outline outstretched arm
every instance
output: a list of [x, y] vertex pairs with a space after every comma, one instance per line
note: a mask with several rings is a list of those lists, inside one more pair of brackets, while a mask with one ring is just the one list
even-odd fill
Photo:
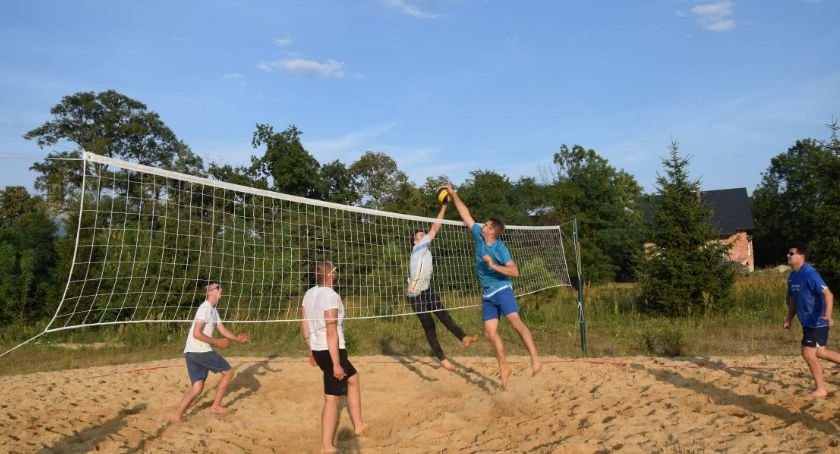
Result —
[[[429, 238], [429, 241], [433, 240], [435, 236], [440, 229], [442, 225], [438, 222], [433, 224], [433, 225], [426, 236]], [[438, 220], [442, 220], [447, 208], [447, 204], [443, 203], [436, 219]]]
[[446, 187], [454, 202], [457, 210], [460, 216], [466, 224], [468, 228], [471, 228], [475, 222], [472, 217], [468, 209], [457, 194], [452, 187], [451, 183], [447, 183]]

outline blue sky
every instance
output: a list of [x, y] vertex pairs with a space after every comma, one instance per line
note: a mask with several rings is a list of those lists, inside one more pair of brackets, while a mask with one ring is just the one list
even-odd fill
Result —
[[388, 153], [418, 185], [428, 176], [446, 175], [459, 184], [474, 170], [495, 170], [515, 180], [521, 176], [544, 177], [560, 144], [579, 144], [596, 150], [614, 166], [630, 172], [650, 193], [671, 139], [679, 141], [682, 152], [693, 156], [690, 171], [706, 189], [745, 187], [752, 192], [772, 158], [803, 138], [828, 138], [826, 124], [840, 113], [840, 2], [832, 0], [630, 1], [372, 0], [320, 1], [64, 1], [4, 2], [0, 24], [0, 155], [31, 158], [0, 160], [0, 185], [31, 185], [34, 175], [25, 169], [47, 153], [19, 136], [50, 119], [49, 109], [68, 94], [113, 89], [144, 103], [204, 160], [240, 165], [249, 162], [252, 134], [257, 123], [270, 123], [278, 131], [293, 123], [303, 131], [303, 145], [322, 163], [338, 159], [349, 165], [368, 150]]

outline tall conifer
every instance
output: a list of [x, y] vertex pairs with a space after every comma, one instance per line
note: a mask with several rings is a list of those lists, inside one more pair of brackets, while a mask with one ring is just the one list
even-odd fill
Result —
[[657, 196], [651, 200], [654, 209], [649, 237], [653, 245], [647, 248], [646, 253], [639, 266], [638, 271], [641, 292], [639, 306], [644, 312], [672, 316], [690, 316], [725, 310], [729, 301], [727, 297], [736, 273], [728, 261], [728, 246], [716, 243], [717, 236], [715, 228], [710, 224], [711, 209], [704, 207], [700, 199], [700, 180], [691, 180], [688, 171], [689, 157], [680, 156], [677, 142], [671, 142], [669, 158], [663, 160], [665, 174], [657, 177]]

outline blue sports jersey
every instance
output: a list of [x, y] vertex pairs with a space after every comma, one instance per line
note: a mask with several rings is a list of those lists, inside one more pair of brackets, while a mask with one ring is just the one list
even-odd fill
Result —
[[513, 260], [505, 244], [500, 239], [496, 239], [491, 245], [487, 245], [481, 235], [481, 224], [476, 223], [471, 227], [471, 232], [475, 240], [475, 252], [476, 272], [483, 288], [484, 295], [488, 295], [506, 286], [511, 286], [511, 278], [490, 268], [483, 259], [483, 256], [489, 255], [497, 265], [504, 265]]
[[828, 326], [828, 322], [822, 318], [825, 309], [824, 302], [823, 290], [828, 288], [824, 281], [816, 270], [806, 263], [797, 271], [792, 271], [789, 276], [788, 295], [794, 298], [797, 315], [802, 326], [812, 328]]

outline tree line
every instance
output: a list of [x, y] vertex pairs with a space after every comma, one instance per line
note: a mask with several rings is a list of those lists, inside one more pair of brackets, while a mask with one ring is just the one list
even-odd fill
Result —
[[[257, 124], [252, 136], [250, 165], [236, 166], [219, 162], [207, 163], [141, 102], [112, 90], [71, 94], [51, 108], [52, 119], [24, 135], [50, 151], [45, 160], [34, 164], [36, 195], [21, 187], [7, 187], [0, 192], [0, 320], [39, 320], [51, 315], [62, 294], [72, 258], [73, 241], [81, 186], [80, 150], [188, 174], [315, 199], [421, 216], [433, 216], [437, 211], [434, 191], [449, 178], [445, 175], [429, 176], [420, 185], [410, 180], [391, 156], [368, 149], [354, 163], [320, 162], [301, 144], [302, 131], [294, 124], [279, 132], [269, 123]], [[641, 293], [638, 307], [645, 312], [672, 315], [695, 315], [727, 309], [734, 271], [724, 259], [726, 248], [708, 241], [718, 236], [709, 221], [711, 212], [695, 198], [701, 182], [691, 178], [688, 169], [690, 158], [680, 154], [677, 143], [672, 144], [653, 194], [646, 194], [632, 175], [613, 166], [596, 151], [580, 145], [561, 145], [539, 176], [514, 179], [490, 169], [474, 169], [457, 189], [477, 219], [495, 216], [512, 225], [557, 225], [577, 217], [582, 248], [582, 266], [586, 284], [614, 281], [639, 282]], [[831, 123], [829, 140], [804, 139], [772, 159], [751, 199], [756, 225], [754, 240], [757, 266], [780, 264], [791, 240], [811, 242], [815, 264], [829, 283], [840, 283], [840, 238], [832, 229], [840, 215], [840, 144], [837, 122]], [[644, 210], [654, 213], [649, 223], [644, 220]], [[54, 150], [69, 145], [73, 151]], [[646, 250], [645, 242], [655, 244]]]

